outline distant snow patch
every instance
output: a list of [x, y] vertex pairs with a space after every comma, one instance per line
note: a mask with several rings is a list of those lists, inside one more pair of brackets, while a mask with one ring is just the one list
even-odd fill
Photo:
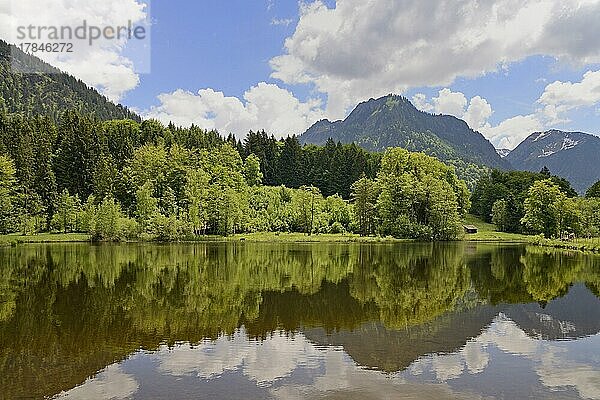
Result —
[[501, 156], [499, 157], [504, 158], [506, 157], [510, 154], [511, 150], [509, 149], [496, 149], [496, 152]]
[[550, 149], [543, 149], [542, 152], [543, 153], [539, 155], [538, 158], [541, 158], [550, 156], [556, 153], [558, 151], [554, 151]]
[[579, 144], [579, 141], [574, 140], [567, 136], [563, 141], [563, 142], [561, 150], [567, 150], [573, 148]]
[[550, 135], [552, 133], [549, 131], [547, 132], [543, 132], [538, 135], [533, 141], [535, 142], [539, 140], [544, 138], [545, 137]]

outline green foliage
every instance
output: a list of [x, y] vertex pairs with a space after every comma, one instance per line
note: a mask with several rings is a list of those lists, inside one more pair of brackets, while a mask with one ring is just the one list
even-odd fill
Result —
[[381, 220], [380, 230], [382, 234], [402, 238], [419, 238], [427, 240], [447, 240], [457, 238], [460, 231], [460, 219], [468, 206], [466, 185], [457, 179], [452, 169], [439, 161], [421, 153], [411, 153], [403, 149], [396, 148], [387, 150], [383, 159], [377, 182], [381, 191], [377, 203], [378, 214]]
[[376, 205], [379, 194], [375, 182], [365, 176], [363, 176], [352, 185], [352, 199], [354, 206], [354, 218], [358, 231], [362, 236], [366, 236], [375, 233], [377, 210]]
[[589, 188], [586, 193], [586, 197], [589, 198], [600, 198], [600, 181], [598, 181]]
[[559, 237], [564, 232], [573, 232], [578, 231], [579, 216], [575, 201], [568, 198], [552, 180], [547, 179], [540, 181], [536, 181], [529, 190], [528, 195], [524, 205], [525, 211], [525, 215], [522, 220], [523, 224], [529, 232], [536, 234], [542, 233], [547, 237]]
[[14, 224], [14, 214], [13, 203], [15, 199], [14, 186], [16, 179], [15, 175], [16, 171], [13, 161], [8, 157], [4, 155], [0, 155], [0, 232], [5, 233], [10, 231]]
[[510, 218], [509, 211], [506, 200], [502, 199], [496, 201], [493, 205], [492, 210], [492, 223], [496, 225], [497, 228], [501, 231], [506, 231], [510, 222]]
[[301, 231], [310, 236], [321, 224], [320, 216], [323, 205], [323, 198], [319, 190], [312, 186], [302, 186], [299, 191], [294, 191], [294, 194], [292, 198], [292, 207], [294, 215], [294, 226]]
[[[98, 206], [96, 210], [95, 223], [93, 227], [90, 231], [93, 240], [100, 241], [117, 241], [122, 239], [123, 230], [122, 229], [125, 224], [124, 217], [121, 211], [120, 205], [111, 197], [106, 197]], [[126, 223], [129, 229], [131, 229], [129, 220]]]
[[70, 195], [68, 190], [64, 189], [61, 193], [58, 199], [57, 209], [52, 219], [51, 226], [56, 230], [64, 233], [77, 231], [77, 218], [80, 206], [80, 201], [77, 195], [73, 196]]
[[[529, 190], [535, 182], [542, 180], [547, 179], [546, 174], [521, 171], [510, 171], [506, 172], [497, 170], [493, 170], [490, 174], [483, 177], [479, 180], [475, 188], [471, 197], [471, 213], [480, 217], [487, 222], [492, 222], [493, 214], [493, 207], [496, 202], [500, 200], [504, 200], [508, 212], [505, 214], [501, 230], [505, 232], [515, 233], [519, 233], [523, 232], [523, 226], [521, 221], [525, 214], [524, 206], [525, 200], [528, 196]], [[560, 191], [568, 197], [576, 197], [577, 194], [566, 180], [555, 176], [550, 178], [553, 183], [559, 187]]]
[[254, 154], [250, 154], [246, 159], [244, 163], [244, 175], [246, 182], [249, 186], [258, 186], [262, 183], [263, 175], [260, 168], [260, 161], [258, 157]]

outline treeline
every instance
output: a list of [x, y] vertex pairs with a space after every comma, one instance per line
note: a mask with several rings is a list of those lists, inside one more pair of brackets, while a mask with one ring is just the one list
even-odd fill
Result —
[[545, 168], [539, 173], [520, 171], [494, 171], [480, 179], [472, 195], [472, 213], [497, 226], [499, 231], [517, 233], [542, 234], [548, 238], [597, 237], [600, 233], [600, 181], [592, 186], [584, 197], [579, 197], [568, 181], [553, 175]]
[[0, 113], [0, 231], [31, 234], [43, 231], [70, 232], [89, 232], [97, 240], [142, 239], [177, 240], [208, 234], [228, 235], [233, 233], [262, 231], [318, 233], [355, 232], [432, 240], [454, 239], [459, 235], [460, 216], [469, 209], [467, 188], [450, 167], [431, 157], [398, 149], [389, 150], [385, 155], [368, 153], [354, 145], [341, 145], [330, 141], [323, 147], [301, 146], [295, 137], [278, 140], [261, 132], [251, 132], [243, 142], [195, 127], [184, 129], [150, 120], [140, 123], [128, 120], [101, 121], [93, 117], [67, 111], [56, 125], [47, 117], [28, 118]]

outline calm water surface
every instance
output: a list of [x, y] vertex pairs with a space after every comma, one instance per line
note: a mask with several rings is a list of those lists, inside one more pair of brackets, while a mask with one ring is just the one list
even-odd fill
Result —
[[35, 398], [86, 399], [484, 399], [600, 399], [600, 257], [528, 247], [479, 244], [312, 245], [242, 244], [156, 245], [34, 245], [0, 249], [0, 399]]

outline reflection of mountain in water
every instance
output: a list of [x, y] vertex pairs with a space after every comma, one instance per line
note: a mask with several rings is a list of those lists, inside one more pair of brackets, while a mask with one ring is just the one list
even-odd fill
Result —
[[544, 308], [536, 303], [510, 306], [504, 310], [505, 315], [515, 322], [519, 327], [532, 337], [539, 337], [545, 340], [571, 339], [594, 335], [600, 332], [600, 299], [595, 296], [582, 284], [575, 284], [566, 295], [551, 301]]
[[360, 365], [389, 372], [402, 371], [423, 355], [456, 352], [466, 345], [468, 341], [480, 335], [498, 315], [503, 314], [513, 321], [524, 331], [533, 338], [542, 338], [546, 340], [573, 339], [600, 333], [600, 299], [596, 298], [583, 284], [577, 284], [565, 296], [551, 301], [543, 308], [536, 303], [498, 306], [481, 305], [465, 311], [449, 313], [434, 320], [418, 326], [410, 326], [403, 330], [391, 330], [379, 323], [367, 323], [353, 330], [345, 330], [329, 333], [320, 328], [304, 329], [305, 336], [318, 345], [329, 346], [341, 346]]
[[579, 282], [598, 288], [597, 257], [521, 248], [480, 245], [466, 253], [462, 244], [342, 245], [226, 245], [202, 244], [191, 246], [108, 246], [66, 245], [34, 246], [0, 249], [0, 398], [51, 396], [81, 383], [89, 376], [141, 349], [156, 350], [164, 343], [189, 342], [194, 343], [232, 333], [243, 324], [249, 337], [263, 339], [279, 328], [292, 333], [301, 328], [312, 341], [325, 345], [339, 344], [361, 365], [388, 371], [401, 370], [423, 354], [455, 351], [481, 332], [502, 311], [533, 337], [572, 338], [598, 333], [598, 299]]
[[433, 321], [420, 325], [407, 327], [402, 330], [390, 330], [378, 322], [366, 323], [353, 330], [344, 330], [328, 334], [321, 328], [315, 328], [304, 330], [306, 337], [318, 345], [329, 346], [342, 346], [346, 352], [361, 366], [391, 372], [403, 370], [421, 356], [433, 353], [447, 353], [454, 352], [464, 346], [468, 340], [480, 334], [492, 321], [497, 314], [495, 307], [487, 306], [481, 306], [464, 312], [452, 313], [442, 316]]

